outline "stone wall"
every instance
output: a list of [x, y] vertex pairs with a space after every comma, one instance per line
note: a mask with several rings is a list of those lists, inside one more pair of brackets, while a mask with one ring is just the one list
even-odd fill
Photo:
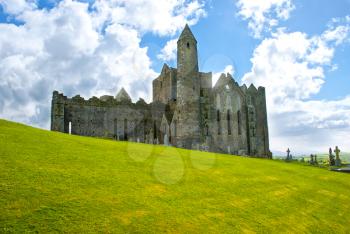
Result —
[[162, 103], [156, 102], [147, 105], [142, 99], [136, 103], [126, 102], [119, 102], [115, 99], [111, 98], [107, 99], [93, 97], [86, 101], [78, 95], [70, 99], [55, 91], [53, 95], [51, 130], [85, 136], [105, 137], [138, 142], [146, 142], [147, 135], [152, 141], [156, 142], [160, 135], [160, 127], [161, 119], [166, 110], [166, 105]]
[[233, 154], [239, 154], [243, 155], [248, 154], [247, 141], [247, 129], [245, 105], [245, 96], [238, 84], [234, 82], [233, 78], [229, 75], [222, 74], [213, 90], [213, 106], [215, 107], [212, 114], [214, 117], [212, 120], [212, 133], [214, 145], [217, 147], [217, 151]]
[[155, 79], [152, 84], [153, 86], [153, 101], [156, 101], [161, 102], [165, 104], [176, 99], [177, 95], [177, 69], [171, 68], [167, 66], [169, 65], [164, 64], [162, 71], [158, 78]]
[[248, 132], [250, 141], [249, 142], [249, 154], [257, 156], [266, 157], [271, 157], [271, 154], [269, 148], [268, 132], [267, 115], [266, 104], [265, 89], [260, 86], [257, 90], [253, 84], [246, 90], [247, 102], [247, 110], [249, 114], [248, 119]]
[[215, 152], [262, 157], [271, 157], [269, 146], [265, 89], [260, 86], [257, 90], [253, 84], [248, 88], [244, 85], [240, 87], [230, 74], [222, 74], [213, 88], [212, 73], [199, 72], [198, 64], [197, 41], [187, 25], [177, 43], [178, 47], [177, 68], [171, 68], [165, 64], [160, 74], [153, 82], [153, 103], [147, 104], [142, 98], [134, 104], [125, 89], [120, 90], [116, 97], [106, 95], [99, 98], [95, 97], [86, 100], [78, 95], [72, 98], [68, 98], [56, 91], [53, 92], [51, 117], [51, 130], [86, 136], [106, 137], [121, 140], [170, 145], [184, 148], [205, 150]]

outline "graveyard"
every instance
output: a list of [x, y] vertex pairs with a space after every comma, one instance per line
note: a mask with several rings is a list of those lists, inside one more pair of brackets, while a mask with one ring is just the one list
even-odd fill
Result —
[[350, 174], [334, 172], [304, 163], [288, 163], [283, 160], [262, 159], [186, 150], [163, 146], [124, 142], [70, 135], [42, 130], [11, 122], [0, 120], [0, 233], [8, 233], [37, 232], [41, 233], [54, 232], [82, 233], [99, 231], [116, 233], [135, 232], [147, 233], [162, 232], [215, 232], [228, 233], [234, 230], [238, 232], [306, 232], [345, 233], [350, 231], [350, 193]]

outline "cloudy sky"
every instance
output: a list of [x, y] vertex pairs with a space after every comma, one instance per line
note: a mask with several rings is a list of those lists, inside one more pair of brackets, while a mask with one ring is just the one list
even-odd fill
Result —
[[262, 85], [266, 87], [269, 121], [271, 150], [284, 152], [288, 146], [295, 154], [327, 151], [328, 147], [338, 145], [342, 151], [350, 151], [350, 0], [206, 0], [99, 0], [95, 1], [51, 0], [0, 0], [0, 118], [16, 121], [43, 128], [49, 128], [50, 102], [53, 89], [71, 96], [80, 94], [86, 98], [107, 94], [115, 95], [121, 87], [125, 87], [135, 101], [140, 97], [151, 100], [151, 82], [159, 73], [164, 62], [176, 67], [176, 39], [186, 23], [190, 25], [199, 43], [200, 67], [202, 71], [212, 71], [216, 76], [222, 72], [230, 72], [239, 83]]

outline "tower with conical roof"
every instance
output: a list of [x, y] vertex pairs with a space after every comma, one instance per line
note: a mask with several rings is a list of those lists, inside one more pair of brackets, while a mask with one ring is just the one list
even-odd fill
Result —
[[195, 38], [188, 25], [186, 25], [177, 42], [177, 112], [178, 120], [177, 120], [179, 131], [177, 137], [177, 145], [181, 147], [190, 148], [199, 143], [200, 139], [200, 85], [198, 64], [197, 41]]

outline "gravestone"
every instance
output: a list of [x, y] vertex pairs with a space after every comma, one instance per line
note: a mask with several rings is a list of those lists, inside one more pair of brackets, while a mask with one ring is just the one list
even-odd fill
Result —
[[335, 164], [335, 166], [340, 167], [341, 165], [341, 160], [339, 156], [340, 151], [338, 147], [339, 146], [336, 146], [334, 151], [336, 155]]
[[167, 146], [169, 145], [169, 138], [167, 134], [165, 134], [164, 137], [164, 145]]
[[329, 164], [330, 166], [334, 166], [335, 164], [335, 159], [333, 158], [335, 158], [333, 154], [332, 155], [333, 151], [332, 153], [332, 148], [329, 148]]

